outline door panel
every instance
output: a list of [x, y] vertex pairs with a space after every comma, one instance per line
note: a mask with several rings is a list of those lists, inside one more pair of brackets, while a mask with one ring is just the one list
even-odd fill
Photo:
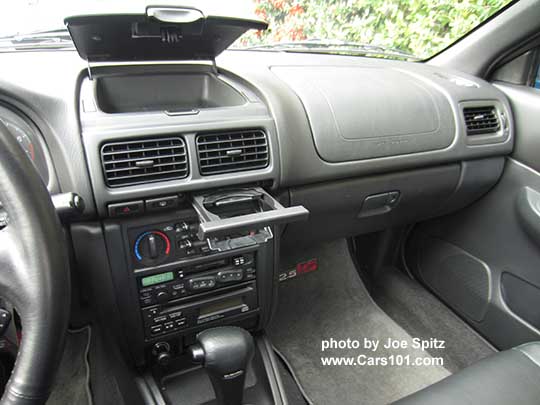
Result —
[[540, 172], [540, 89], [519, 85], [497, 83], [496, 86], [507, 95], [511, 103], [512, 111], [514, 116], [515, 134], [515, 138], [513, 157], [520, 162]]
[[515, 127], [515, 150], [512, 156], [507, 158], [501, 180], [488, 194], [470, 206], [454, 214], [419, 224], [412, 233], [406, 246], [407, 262], [415, 274], [436, 294], [497, 347], [504, 349], [532, 340], [540, 340], [540, 172], [540, 117], [540, 90], [507, 84], [498, 86], [508, 95], [513, 108]]

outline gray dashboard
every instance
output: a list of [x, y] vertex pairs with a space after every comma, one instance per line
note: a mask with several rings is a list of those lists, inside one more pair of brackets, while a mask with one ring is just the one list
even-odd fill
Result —
[[[241, 62], [246, 55], [241, 52], [228, 52], [222, 56], [222, 65], [249, 81], [255, 83], [264, 96], [276, 123], [281, 153], [281, 186], [291, 186], [407, 169], [411, 168], [506, 154], [511, 152], [513, 145], [513, 124], [510, 107], [504, 94], [487, 82], [460, 72], [435, 68], [426, 64], [342, 56], [329, 56], [267, 52], [248, 59], [253, 62], [248, 65]], [[312, 70], [338, 67], [360, 72], [370, 69], [371, 75], [380, 74], [379, 80], [388, 79], [388, 75], [406, 77], [436, 96], [436, 109], [447, 114], [451, 111], [453, 123], [444, 118], [447, 131], [438, 131], [429, 151], [412, 152], [400, 142], [400, 138], [406, 138], [408, 134], [396, 136], [397, 142], [383, 143], [382, 148], [388, 148], [389, 143], [393, 152], [366, 152], [362, 141], [356, 151], [360, 158], [356, 160], [350, 160], [350, 156], [337, 163], [317, 147], [317, 139], [335, 136], [315, 126], [321, 123], [312, 121], [317, 111], [310, 111], [316, 103], [323, 103], [320, 97], [316, 100], [302, 93], [307, 85], [301, 88], [288, 77], [283, 81], [276, 72], [294, 68], [302, 75], [310, 76]], [[344, 99], [351, 111], [346, 117], [357, 121], [364, 104], [376, 104], [384, 109], [388, 104], [387, 98], [390, 91], [394, 106], [401, 100], [406, 104], [411, 96], [404, 93], [410, 85], [402, 86], [403, 82], [386, 83], [384, 87], [385, 93], [370, 84], [367, 91], [362, 87], [363, 80], [350, 80], [344, 84], [339, 81], [351, 79], [351, 74], [335, 76], [336, 89], [355, 89], [355, 96], [353, 100]], [[508, 131], [492, 137], [471, 139], [466, 136], [461, 110], [463, 103], [494, 103], [507, 113], [509, 121]], [[366, 134], [366, 128], [358, 127], [358, 133], [362, 133], [361, 141], [374, 135]], [[399, 121], [420, 119], [423, 117], [401, 117]], [[456, 128], [449, 137], [448, 129], [452, 127]], [[420, 141], [423, 135], [414, 134]], [[377, 116], [377, 120], [385, 119]]]
[[314, 66], [308, 69], [296, 66], [273, 66], [272, 71], [298, 95], [306, 109], [317, 151], [323, 160], [332, 163], [369, 159], [442, 149], [451, 145], [456, 132], [456, 127], [451, 107], [440, 91], [403, 71], [381, 67], [334, 66]]
[[[106, 204], [117, 201], [137, 200], [146, 196], [183, 192], [266, 180], [272, 182], [279, 178], [279, 165], [276, 159], [280, 155], [274, 123], [266, 106], [250, 89], [239, 82], [234, 82], [218, 73], [213, 73], [209, 65], [202, 64], [194, 66], [181, 65], [177, 66], [159, 67], [149, 65], [116, 67], [111, 74], [107, 68], [102, 69], [98, 67], [93, 69], [94, 79], [84, 78], [81, 85], [80, 108], [80, 115], [83, 145], [86, 151], [89, 171], [99, 212], [104, 215]], [[97, 83], [103, 77], [115, 77], [121, 71], [123, 78], [135, 74], [143, 82], [152, 78], [172, 87], [187, 74], [195, 78], [199, 75], [209, 75], [237, 90], [244, 101], [233, 106], [214, 104], [210, 107], [200, 106], [186, 108], [184, 104], [178, 112], [151, 108], [147, 111], [105, 113], [100, 109]], [[105, 142], [138, 139], [166, 135], [181, 135], [186, 144], [189, 170], [187, 177], [176, 180], [134, 185], [118, 188], [110, 188], [105, 184], [100, 156], [100, 147]], [[203, 176], [199, 170], [195, 138], [198, 133], [210, 131], [240, 130], [245, 128], [262, 128], [268, 136], [270, 155], [269, 164], [265, 168], [237, 173], [229, 173]], [[141, 95], [135, 90], [131, 92], [131, 98], [140, 97], [143, 105], [149, 97], [145, 87]], [[189, 92], [187, 88], [178, 87], [176, 94], [179, 101]], [[164, 70], [168, 75], [160, 76]]]
[[[513, 146], [513, 123], [510, 107], [504, 94], [494, 86], [475, 77], [422, 64], [343, 56], [294, 54], [274, 52], [227, 51], [217, 58], [217, 73], [207, 64], [153, 63], [91, 66], [92, 80], [88, 77], [88, 66], [74, 51], [6, 53], [0, 55], [0, 100], [17, 108], [39, 127], [54, 162], [60, 190], [78, 192], [87, 202], [87, 215], [106, 214], [105, 204], [150, 196], [237, 184], [267, 181], [276, 189], [364, 176], [509, 154]], [[233, 103], [204, 106], [192, 114], [170, 114], [157, 110], [105, 112], [100, 108], [96, 83], [103, 77], [134, 74], [143, 81], [160, 72], [180, 76], [188, 70], [212, 75], [240, 94]], [[179, 133], [186, 141], [190, 169], [187, 178], [119, 188], [108, 188], [104, 181], [99, 152], [101, 144], [106, 141]], [[270, 163], [265, 168], [235, 173], [201, 176], [196, 160], [195, 135], [204, 131], [255, 128], [263, 128], [269, 137]], [[506, 119], [508, 125], [490, 136], [467, 137], [464, 125], [462, 107], [492, 104]]]

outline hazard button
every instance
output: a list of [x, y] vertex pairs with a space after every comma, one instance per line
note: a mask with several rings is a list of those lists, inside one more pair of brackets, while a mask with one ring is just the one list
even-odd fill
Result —
[[141, 199], [141, 201], [134, 201], [112, 204], [108, 204], [108, 212], [111, 217], [128, 216], [142, 213], [144, 210], [144, 203]]

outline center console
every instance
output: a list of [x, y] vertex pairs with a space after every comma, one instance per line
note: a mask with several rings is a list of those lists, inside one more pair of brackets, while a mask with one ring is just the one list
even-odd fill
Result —
[[[235, 187], [180, 195], [152, 196], [149, 201], [160, 200], [169, 201], [174, 197], [175, 204], [163, 204], [163, 209], [128, 215], [121, 212], [104, 221], [102, 227], [112, 280], [114, 300], [119, 310], [120, 325], [114, 325], [127, 342], [126, 348], [136, 367], [143, 369], [155, 367], [166, 369], [180, 369], [192, 366], [185, 356], [187, 348], [195, 343], [197, 334], [203, 330], [217, 326], [239, 326], [251, 332], [261, 331], [270, 319], [278, 279], [275, 242], [281, 224], [307, 219], [308, 211], [302, 207], [284, 207], [261, 187]], [[72, 230], [77, 251], [95, 251], [85, 225]], [[97, 262], [98, 257], [80, 260], [86, 262]], [[92, 274], [92, 282], [96, 284], [97, 274]], [[93, 290], [103, 287], [104, 283]]]
[[[248, 29], [265, 29], [267, 24], [258, 20], [206, 14], [193, 8], [157, 7], [149, 6], [126, 14], [72, 16], [65, 19], [79, 55], [88, 62], [88, 74], [81, 75], [79, 99], [81, 137], [95, 204], [94, 222], [72, 224], [71, 231], [78, 268], [92, 291], [90, 299], [97, 307], [108, 334], [113, 335], [129, 365], [141, 375], [152, 374], [146, 386], [158, 383], [155, 403], [190, 404], [208, 403], [213, 398], [193, 397], [194, 392], [203, 395], [208, 391], [188, 355], [203, 331], [213, 338], [198, 340], [201, 347], [222, 343], [223, 329], [214, 335], [208, 331], [218, 326], [239, 327], [248, 331], [241, 336], [253, 336], [253, 365], [244, 369], [248, 402], [262, 404], [268, 390], [275, 392], [271, 350], [263, 335], [274, 305], [278, 279], [277, 250], [281, 224], [307, 219], [308, 211], [301, 206], [284, 207], [263, 188], [278, 189], [280, 176], [280, 157], [274, 118], [259, 90], [248, 81], [218, 67], [215, 58]], [[230, 345], [222, 346], [222, 364], [228, 363]], [[211, 375], [218, 369], [204, 365]], [[239, 335], [229, 328], [231, 338]], [[214, 384], [214, 388], [223, 388], [226, 384]]]
[[245, 371], [244, 401], [261, 404], [281, 404], [285, 402], [270, 342], [264, 337], [264, 328], [268, 325], [276, 300], [278, 279], [277, 252], [280, 224], [305, 219], [309, 212], [302, 207], [284, 208], [264, 190], [257, 187], [236, 187], [193, 193], [148, 197], [151, 202], [157, 199], [169, 201], [174, 197], [175, 204], [164, 204], [162, 209], [111, 216], [104, 221], [72, 224], [71, 233], [81, 278], [103, 325], [114, 339], [130, 368], [137, 372], [136, 384], [146, 403], [190, 405], [214, 403], [220, 384], [212, 384], [208, 376], [214, 369], [193, 362], [193, 347], [200, 343], [201, 331], [213, 331], [223, 346], [222, 363], [228, 365], [227, 348], [230, 343], [220, 341], [223, 332], [243, 329], [253, 336], [254, 353]]
[[[284, 207], [268, 192], [277, 188], [279, 173], [279, 151], [273, 118], [259, 94], [246, 82], [203, 63], [91, 67], [93, 77], [81, 81], [80, 104], [82, 134], [98, 218], [93, 222], [72, 224], [71, 231], [78, 267], [109, 334], [113, 335], [129, 365], [141, 375], [148, 376], [140, 390], [153, 386], [154, 402], [188, 405], [207, 403], [213, 398], [203, 396], [213, 388], [200, 365], [194, 365], [188, 354], [201, 332], [222, 326], [243, 328], [253, 335], [255, 350], [251, 367], [246, 372], [246, 398], [253, 403], [281, 403], [275, 396], [276, 379], [271, 345], [263, 336], [276, 302], [278, 278], [278, 248], [282, 225], [306, 219], [309, 212], [301, 206]], [[200, 104], [192, 104], [201, 94], [209, 94], [215, 105], [203, 99]], [[186, 83], [201, 84], [201, 89], [186, 90]], [[148, 94], [160, 95], [152, 102]]]

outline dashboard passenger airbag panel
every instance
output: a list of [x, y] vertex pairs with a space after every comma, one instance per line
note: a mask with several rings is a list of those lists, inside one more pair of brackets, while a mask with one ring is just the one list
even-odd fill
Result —
[[456, 131], [453, 111], [445, 96], [434, 87], [410, 75], [395, 69], [340, 66], [322, 66], [309, 68], [280, 66], [271, 68], [273, 72], [291, 87], [302, 101], [308, 116], [317, 152], [327, 162], [339, 162], [360, 160], [444, 149], [452, 144]]

